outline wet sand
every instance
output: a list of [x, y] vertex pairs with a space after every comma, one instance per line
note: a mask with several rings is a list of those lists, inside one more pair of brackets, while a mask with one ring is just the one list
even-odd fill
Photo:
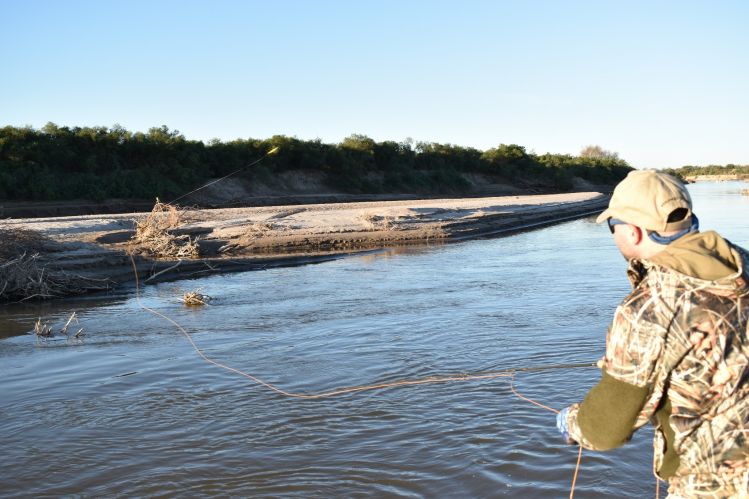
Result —
[[67, 272], [93, 279], [107, 279], [110, 288], [134, 284], [135, 276], [129, 254], [133, 254], [140, 282], [147, 283], [217, 273], [319, 262], [355, 253], [399, 246], [449, 242], [474, 238], [494, 236], [556, 223], [599, 212], [605, 207], [609, 197], [594, 191], [561, 194], [449, 199], [409, 200], [192, 210], [183, 211], [181, 225], [173, 232], [199, 239], [200, 259], [154, 259], [130, 240], [135, 232], [135, 221], [144, 218], [148, 213], [132, 213], [4, 220], [1, 225], [6, 228], [23, 228], [38, 231], [56, 242], [55, 247], [41, 256], [40, 260], [49, 270]]

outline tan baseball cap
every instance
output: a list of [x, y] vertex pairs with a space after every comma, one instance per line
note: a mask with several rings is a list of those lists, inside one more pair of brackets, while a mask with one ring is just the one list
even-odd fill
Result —
[[[607, 209], [597, 217], [597, 223], [603, 222], [610, 218], [615, 218], [648, 230], [657, 231], [677, 231], [689, 228], [692, 222], [692, 203], [690, 195], [682, 182], [673, 176], [654, 170], [633, 170], [615, 188]], [[673, 211], [680, 208], [688, 210], [683, 219], [669, 223], [668, 218]]]

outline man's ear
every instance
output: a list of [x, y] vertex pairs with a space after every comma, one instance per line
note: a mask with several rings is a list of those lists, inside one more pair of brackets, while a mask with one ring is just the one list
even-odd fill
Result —
[[637, 226], [631, 225], [633, 233], [632, 235], [633, 239], [633, 244], [638, 245], [642, 242], [645, 235], [645, 234], [644, 230]]

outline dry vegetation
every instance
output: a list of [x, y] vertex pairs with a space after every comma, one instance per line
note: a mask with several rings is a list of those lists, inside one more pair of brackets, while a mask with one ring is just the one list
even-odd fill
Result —
[[188, 235], [178, 235], [173, 232], [181, 225], [185, 209], [180, 209], [175, 205], [161, 202], [157, 199], [151, 212], [144, 217], [135, 221], [136, 229], [132, 242], [141, 251], [152, 257], [161, 258], [199, 258], [199, 248], [197, 242], [197, 238], [193, 239]]
[[58, 245], [52, 240], [38, 232], [26, 229], [13, 227], [4, 227], [0, 226], [0, 259], [7, 260], [18, 256], [24, 253], [39, 253], [58, 249]]
[[249, 233], [262, 235], [276, 230], [276, 226], [271, 222], [255, 222], [247, 224], [247, 229]]
[[[44, 340], [55, 337], [55, 333], [51, 326], [47, 323], [42, 323], [41, 319], [38, 319], [34, 326], [34, 332], [37, 338]], [[65, 324], [61, 329], [58, 334], [69, 339], [71, 338], [71, 333], [67, 332], [74, 319], [77, 325], [78, 321], [75, 312], [73, 312]], [[83, 328], [79, 328], [77, 332], [72, 334], [72, 338], [77, 339], [82, 339], [84, 332]]]
[[372, 231], [383, 230], [393, 230], [394, 226], [392, 221], [390, 217], [377, 215], [377, 214], [368, 213], [361, 216], [360, 218], [365, 226], [366, 230]]
[[196, 289], [198, 290], [188, 292], [183, 295], [183, 303], [188, 306], [197, 306], [206, 305], [211, 299], [211, 297], [203, 294], [200, 291], [200, 289]]
[[44, 256], [59, 249], [57, 244], [47, 237], [37, 232], [25, 229], [0, 227], [0, 301], [18, 300], [23, 301], [36, 298], [44, 299], [59, 296], [82, 293], [91, 290], [108, 288], [108, 281], [88, 278], [50, 267]]

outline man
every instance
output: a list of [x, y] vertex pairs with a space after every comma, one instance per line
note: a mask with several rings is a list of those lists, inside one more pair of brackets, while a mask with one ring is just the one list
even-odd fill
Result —
[[603, 376], [582, 401], [561, 411], [556, 422], [564, 437], [593, 450], [606, 450], [625, 444], [636, 430], [650, 420], [655, 427], [655, 468], [660, 478], [669, 481], [669, 497], [749, 497], [749, 260], [749, 253], [713, 232], [699, 232], [689, 193], [677, 178], [655, 171], [632, 171], [615, 189], [608, 208], [597, 219], [598, 224], [606, 220], [620, 253], [629, 261], [628, 276], [634, 288], [617, 309], [607, 337], [605, 357], [599, 363]]

